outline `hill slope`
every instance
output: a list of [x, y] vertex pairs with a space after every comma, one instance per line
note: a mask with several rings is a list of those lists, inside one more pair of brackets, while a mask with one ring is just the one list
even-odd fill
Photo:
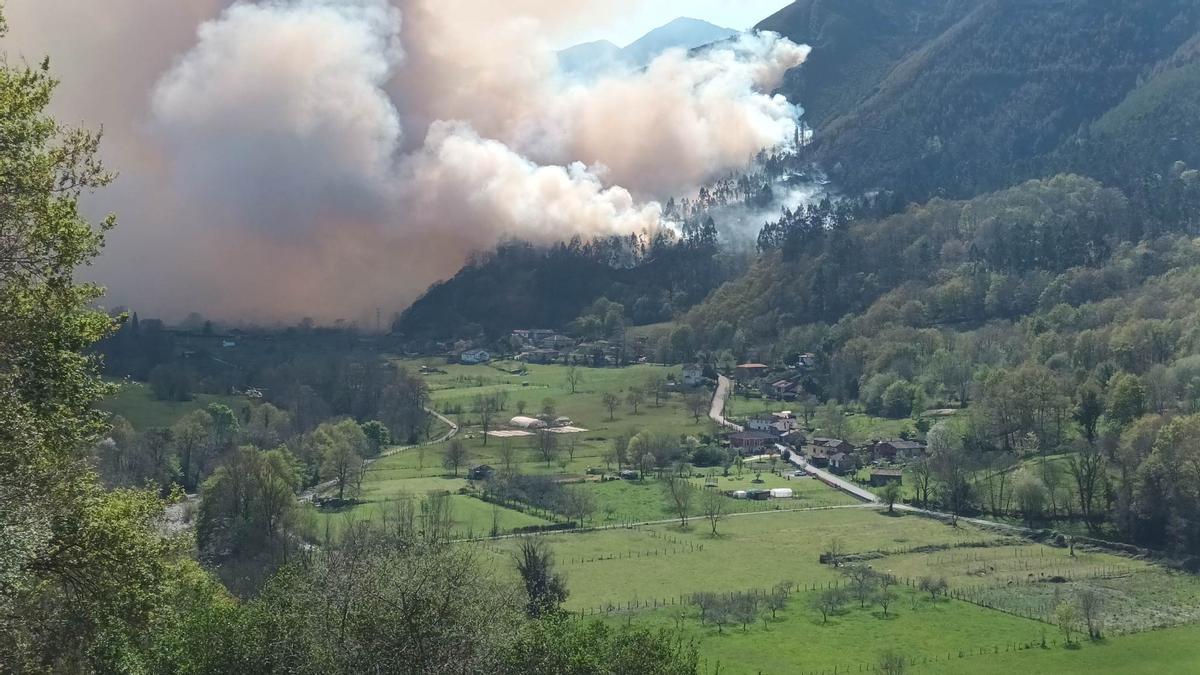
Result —
[[818, 0], [801, 0], [758, 26], [814, 45], [811, 60], [785, 82], [784, 93], [804, 104], [817, 131], [816, 153], [838, 183], [853, 191], [884, 187], [922, 199], [931, 195], [969, 196], [1051, 172], [1050, 155], [1127, 98], [1200, 30], [1200, 6], [1189, 0], [1130, 0], [1123, 2], [1080, 0], [982, 0], [973, 2], [938, 0], [849, 0], [835, 3]]
[[637, 69], [645, 66], [668, 49], [680, 48], [689, 50], [723, 40], [738, 34], [734, 30], [720, 27], [702, 20], [681, 17], [651, 31], [622, 49], [608, 40], [603, 40], [581, 44], [563, 50], [558, 53], [560, 67], [567, 73], [584, 76], [589, 76], [613, 69]]

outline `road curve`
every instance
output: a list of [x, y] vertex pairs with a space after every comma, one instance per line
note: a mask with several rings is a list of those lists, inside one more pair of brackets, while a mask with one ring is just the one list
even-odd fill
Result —
[[736, 432], [740, 432], [744, 431], [744, 427], [728, 421], [724, 416], [724, 410], [727, 398], [731, 395], [733, 384], [729, 378], [723, 375], [718, 375], [718, 384], [711, 403], [709, 417], [720, 426], [730, 429]]

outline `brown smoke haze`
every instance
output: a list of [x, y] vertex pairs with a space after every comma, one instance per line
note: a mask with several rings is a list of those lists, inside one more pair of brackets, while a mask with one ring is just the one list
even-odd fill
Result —
[[115, 211], [121, 221], [93, 275], [110, 288], [110, 301], [171, 318], [196, 310], [208, 316], [254, 320], [355, 319], [404, 307], [433, 282], [452, 275], [470, 253], [511, 236], [544, 243], [579, 236], [642, 233], [664, 226], [659, 199], [688, 192], [714, 176], [746, 165], [757, 151], [791, 138], [799, 110], [772, 92], [788, 69], [803, 63], [808, 50], [771, 34], [747, 35], [690, 57], [681, 50], [665, 53], [643, 71], [574, 82], [559, 73], [550, 38], [634, 2], [431, 0], [104, 0], [9, 0], [7, 11], [13, 31], [3, 49], [34, 62], [47, 54], [62, 81], [56, 110], [66, 121], [105, 128], [104, 156], [121, 178], [87, 205], [97, 213]]

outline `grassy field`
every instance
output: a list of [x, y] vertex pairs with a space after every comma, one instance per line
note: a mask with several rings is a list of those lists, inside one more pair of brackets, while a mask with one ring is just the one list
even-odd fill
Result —
[[1068, 649], [1061, 646], [1060, 636], [1053, 636], [1056, 642], [1051, 647], [972, 656], [962, 659], [955, 658], [913, 666], [912, 672], [933, 675], [956, 675], [967, 672], [979, 675], [1009, 675], [1016, 672], [1025, 675], [1094, 675], [1098, 673], [1116, 673], [1122, 675], [1159, 675], [1167, 673], [1193, 673], [1200, 669], [1200, 624], [1112, 638], [1095, 643], [1086, 641], [1076, 648]]
[[[570, 592], [564, 607], [585, 617], [680, 630], [685, 639], [695, 639], [708, 672], [759, 673], [867, 672], [884, 650], [893, 649], [911, 660], [910, 672], [1184, 672], [1200, 658], [1200, 649], [1191, 645], [1200, 632], [1191, 626], [1135, 635], [1119, 634], [1200, 621], [1200, 582], [1192, 576], [1169, 572], [1148, 562], [1080, 548], [1075, 551], [1031, 542], [1001, 531], [961, 523], [955, 526], [914, 515], [889, 515], [809, 479], [795, 479], [749, 462], [742, 472], [716, 476], [719, 490], [789, 487], [797, 499], [766, 502], [732, 500], [715, 537], [703, 517], [692, 516], [686, 529], [679, 526], [657, 479], [580, 483], [571, 489], [591, 491], [597, 507], [590, 524], [597, 530], [538, 535], [550, 546]], [[446, 372], [429, 376], [434, 405], [459, 420], [471, 463], [499, 464], [500, 448], [508, 442], [515, 451], [518, 471], [582, 480], [589, 468], [604, 467], [602, 456], [616, 433], [646, 429], [699, 437], [716, 431], [707, 419], [692, 419], [678, 394], [658, 408], [649, 401], [635, 414], [623, 401], [611, 419], [601, 400], [606, 391], [623, 397], [629, 388], [673, 369], [652, 366], [584, 371], [578, 393], [570, 394], [562, 366], [531, 366], [524, 377], [505, 372], [519, 365], [449, 366], [429, 361]], [[441, 465], [442, 445], [404, 450], [373, 465], [363, 483], [363, 504], [342, 513], [316, 515], [332, 533], [352, 519], [380, 517], [396, 500], [436, 490], [451, 491], [456, 535], [485, 537], [495, 524], [503, 531], [562, 520], [553, 514], [500, 509], [459, 491], [471, 486], [464, 478], [453, 478]], [[547, 464], [537, 456], [532, 439], [483, 442], [471, 404], [476, 394], [507, 391], [509, 408], [498, 416], [501, 426], [524, 400], [527, 413], [539, 413], [545, 399], [552, 399], [556, 413], [570, 417], [588, 433], [562, 439], [562, 460]], [[900, 578], [901, 599], [883, 617], [878, 607], [850, 607], [824, 624], [807, 603], [813, 592], [839, 580], [843, 575], [818, 559], [835, 539], [853, 559]], [[766, 589], [783, 580], [797, 584], [798, 590], [778, 618], [722, 631], [702, 624], [685, 599], [697, 591], [730, 592]], [[1085, 589], [1103, 597], [1102, 621], [1108, 640], [1066, 650], [1058, 627], [1047, 621], [1055, 605]], [[479, 562], [505, 578], [514, 578], [513, 558], [519, 539], [493, 539], [460, 544], [477, 548]], [[851, 435], [895, 435], [911, 421], [880, 420], [856, 414]], [[924, 575], [947, 578], [952, 596], [935, 602], [908, 586]], [[691, 480], [702, 487], [710, 470], [698, 469]], [[739, 402], [763, 409], [762, 401]]]
[[160, 401], [155, 398], [149, 386], [138, 382], [122, 382], [117, 393], [97, 405], [101, 410], [124, 417], [135, 429], [140, 431], [150, 428], [171, 426], [175, 422], [192, 411], [202, 409], [212, 403], [219, 403], [227, 405], [236, 411], [249, 403], [244, 397], [234, 396], [219, 396], [207, 394], [197, 394], [192, 401], [182, 402]]
[[945, 599], [933, 601], [923, 594], [903, 589], [885, 616], [877, 604], [863, 608], [853, 601], [825, 623], [820, 613], [808, 606], [815, 591], [794, 592], [785, 608], [773, 620], [768, 613], [755, 625], [718, 628], [700, 623], [698, 610], [691, 606], [676, 606], [608, 619], [612, 621], [666, 629], [681, 627], [684, 638], [694, 640], [709, 671], [733, 674], [833, 672], [861, 672], [878, 662], [880, 654], [892, 650], [911, 659], [945, 658], [968, 649], [993, 649], [1039, 642], [1043, 633], [1054, 629], [1036, 621], [996, 613], [968, 603]]

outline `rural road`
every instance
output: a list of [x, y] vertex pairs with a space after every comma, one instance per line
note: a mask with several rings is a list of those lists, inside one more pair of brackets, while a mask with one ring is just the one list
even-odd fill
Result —
[[727, 377], [723, 375], [718, 375], [718, 385], [711, 404], [709, 415], [710, 418], [719, 425], [730, 429], [736, 432], [744, 431], [744, 427], [730, 422], [724, 417], [724, 410], [727, 397], [731, 394], [733, 385], [732, 381]]
[[791, 452], [788, 460], [802, 470], [828, 485], [851, 495], [866, 502], [876, 503], [880, 501], [877, 496], [865, 489], [809, 464], [796, 453]]

